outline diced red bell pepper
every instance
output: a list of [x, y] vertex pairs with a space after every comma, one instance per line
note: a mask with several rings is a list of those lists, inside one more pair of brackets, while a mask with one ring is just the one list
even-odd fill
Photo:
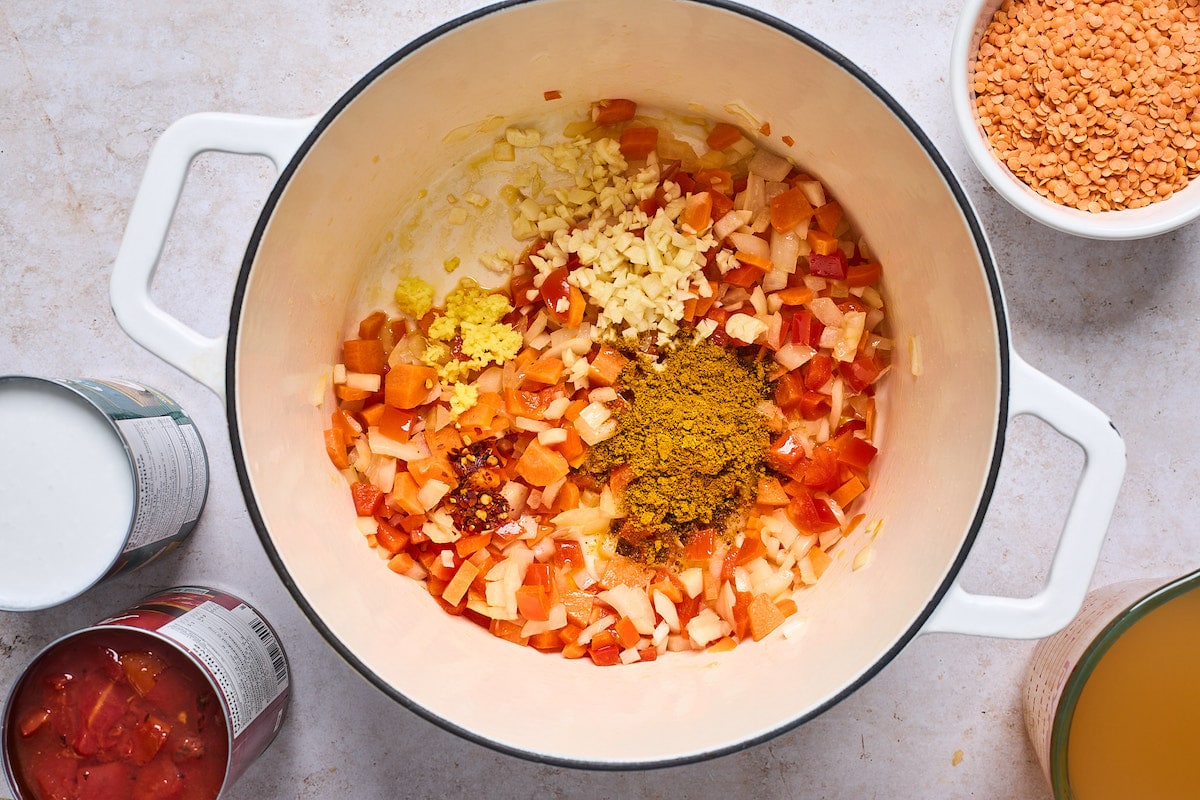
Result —
[[781, 472], [787, 472], [796, 466], [805, 456], [805, 450], [799, 437], [793, 432], [786, 432], [775, 439], [767, 450], [766, 459], [769, 466]]
[[694, 562], [705, 562], [713, 555], [715, 544], [714, 532], [710, 527], [692, 532], [685, 545], [683, 557], [685, 561]]
[[838, 527], [837, 519], [824, 501], [814, 498], [807, 492], [803, 492], [796, 495], [786, 509], [786, 513], [791, 521], [802, 531], [806, 533], [818, 533]]
[[373, 516], [378, 513], [384, 503], [384, 493], [375, 485], [363, 482], [357, 482], [351, 485], [351, 492], [355, 509], [358, 516]]
[[802, 368], [804, 375], [804, 387], [813, 391], [821, 389], [832, 377], [832, 360], [830, 356], [823, 353], [813, 356]]
[[804, 345], [814, 347], [818, 345], [825, 326], [807, 309], [797, 310], [792, 319], [790, 334], [792, 342], [798, 345]]
[[618, 639], [613, 631], [606, 629], [595, 634], [588, 646], [589, 655], [597, 666], [611, 666], [620, 663], [620, 652], [621, 648]]
[[780, 377], [776, 384], [774, 395], [775, 403], [785, 412], [790, 411], [799, 406], [805, 392], [805, 384], [802, 372], [798, 370], [793, 370]]
[[862, 392], [876, 380], [882, 372], [884, 365], [874, 356], [860, 353], [850, 362], [839, 362], [839, 369], [840, 373], [852, 390], [856, 392]]
[[809, 270], [812, 275], [840, 280], [846, 279], [847, 261], [844, 252], [839, 248], [828, 254], [821, 254], [814, 251], [809, 254]]
[[818, 392], [806, 390], [803, 395], [799, 407], [802, 418], [810, 421], [818, 419], [827, 414], [831, 410], [830, 398], [827, 396]]
[[827, 443], [813, 449], [812, 457], [805, 466], [803, 478], [804, 484], [811, 489], [821, 491], [834, 491], [840, 484], [838, 456], [837, 450]]

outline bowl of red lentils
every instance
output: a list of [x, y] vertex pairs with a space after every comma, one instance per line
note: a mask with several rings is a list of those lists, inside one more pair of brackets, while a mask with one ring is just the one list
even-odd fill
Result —
[[955, 115], [969, 153], [989, 184], [1021, 212], [1053, 229], [1093, 239], [1126, 240], [1155, 236], [1186, 225], [1200, 214], [1200, 4], [1182, 0], [974, 0], [965, 8], [953, 44], [951, 83]]

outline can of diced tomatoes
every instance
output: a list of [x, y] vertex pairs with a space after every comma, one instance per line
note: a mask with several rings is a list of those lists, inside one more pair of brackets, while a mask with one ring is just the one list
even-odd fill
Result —
[[125, 380], [55, 379], [10, 375], [0, 377], [0, 610], [25, 611], [46, 608], [72, 599], [104, 579], [142, 565], [178, 546], [195, 527], [205, 502], [208, 486], [208, 463], [203, 443], [194, 423], [174, 401], [154, 389]]
[[217, 800], [267, 748], [283, 725], [289, 698], [289, 669], [285, 652], [273, 628], [253, 607], [230, 594], [204, 587], [180, 587], [153, 594], [127, 610], [52, 642], [29, 663], [8, 695], [0, 722], [0, 746], [4, 775], [19, 800], [86, 797], [95, 800]]

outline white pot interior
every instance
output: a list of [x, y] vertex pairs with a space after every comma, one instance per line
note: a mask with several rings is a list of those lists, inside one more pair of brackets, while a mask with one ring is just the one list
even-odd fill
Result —
[[[999, 290], [985, 263], [986, 247], [946, 174], [894, 109], [834, 56], [761, 19], [728, 8], [661, 0], [540, 0], [479, 14], [401, 54], [349, 95], [278, 187], [239, 299], [231, 390], [235, 446], [241, 450], [250, 502], [279, 567], [338, 648], [370, 678], [422, 712], [503, 749], [563, 762], [625, 766], [694, 759], [765, 737], [822, 710], [874, 673], [917, 631], [969, 546], [999, 455], [1006, 345]], [[726, 109], [733, 103], [770, 124], [772, 135], [761, 140], [819, 177], [843, 205], [884, 265], [884, 287], [898, 352], [881, 396], [880, 454], [865, 509], [869, 520], [882, 519], [872, 564], [855, 572], [852, 557], [869, 539], [862, 529], [841, 545], [834, 566], [807, 595], [799, 613], [809, 621], [800, 637], [777, 636], [718, 655], [672, 654], [653, 663], [606, 669], [516, 647], [440, 610], [419, 584], [391, 573], [362, 540], [344, 481], [327, 460], [320, 437], [334, 403], [327, 387], [320, 406], [313, 399], [337, 356], [339, 340], [390, 291], [385, 278], [402, 259], [430, 280], [445, 279], [438, 236], [397, 233], [395, 220], [429, 187], [466, 158], [490, 146], [497, 131], [464, 136], [494, 114], [520, 126], [548, 113], [544, 90], [560, 90], [555, 112], [581, 114], [591, 100], [613, 96], [743, 124]], [[912, 375], [909, 340], [918, 342], [924, 373]], [[737, 47], [737, 69], [712, 53]]]

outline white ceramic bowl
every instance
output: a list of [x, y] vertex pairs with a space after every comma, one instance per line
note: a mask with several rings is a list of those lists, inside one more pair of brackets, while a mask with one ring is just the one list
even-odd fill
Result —
[[[113, 272], [112, 299], [118, 318], [132, 336], [227, 397], [231, 440], [250, 515], [280, 576], [313, 623], [343, 657], [384, 692], [427, 718], [476, 741], [526, 757], [589, 767], [626, 768], [682, 763], [744, 748], [817, 715], [877, 673], [916, 634], [930, 630], [1041, 637], [1065, 625], [1082, 602], [1123, 474], [1123, 445], [1101, 412], [1027, 366], [1010, 349], [1002, 293], [981, 228], [948, 167], [901, 108], [855, 66], [808, 35], [764, 15], [723, 2], [665, 0], [535, 0], [492, 7], [447, 24], [399, 51], [361, 80], [320, 119], [294, 121], [210, 115], [188, 117], [169, 128], [155, 148]], [[450, 165], [465, 163], [494, 140], [493, 114], [520, 125], [547, 113], [547, 88], [582, 115], [591, 99], [632, 95], [645, 104], [740, 122], [738, 106], [772, 122], [772, 145], [789, 153], [823, 179], [867, 236], [884, 265], [891, 324], [901, 344], [881, 399], [881, 450], [864, 513], [884, 520], [870, 568], [854, 571], [852, 554], [868, 543], [859, 535], [803, 601], [804, 636], [777, 636], [724, 653], [673, 654], [648, 664], [605, 669], [516, 647], [440, 610], [421, 585], [390, 573], [362, 541], [345, 483], [320, 444], [332, 400], [326, 382], [341, 333], [368, 311], [361, 290], [381, 283], [381, 264], [395, 264], [395, 252], [380, 248], [401, 210]], [[268, 153], [283, 170], [252, 238], [237, 286], [228, 338], [205, 339], [160, 313], [145, 293], [187, 165], [198, 150]], [[1088, 457], [1047, 590], [1029, 599], [976, 597], [957, 587], [957, 574], [979, 529], [996, 478], [1008, 420], [1021, 412], [1037, 414], [1082, 444]], [[423, 277], [446, 280], [435, 236], [405, 252], [414, 264], [436, 264]], [[737, 68], [711, 56], [737, 44]], [[909, 339], [920, 342], [923, 370], [913, 370]]]
[[1059, 231], [1097, 240], [1131, 240], [1159, 235], [1180, 227], [1200, 217], [1200, 180], [1193, 180], [1186, 187], [1169, 198], [1138, 209], [1126, 209], [1091, 213], [1053, 202], [1041, 196], [1013, 174], [997, 157], [985, 137], [974, 108], [973, 67], [981, 37], [1003, 0], [970, 0], [963, 9], [953, 42], [950, 71], [952, 100], [956, 120], [969, 154], [987, 181], [1001, 196], [1030, 218]]

